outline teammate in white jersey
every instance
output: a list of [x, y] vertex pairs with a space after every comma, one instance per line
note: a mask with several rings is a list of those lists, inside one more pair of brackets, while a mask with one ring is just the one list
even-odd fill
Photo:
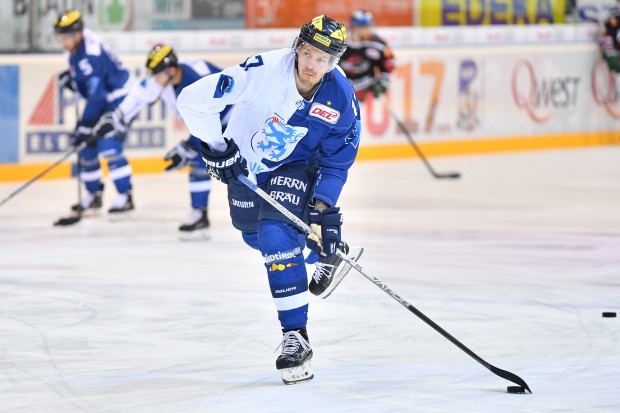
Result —
[[[330, 265], [334, 271], [341, 260], [335, 253], [337, 248], [348, 251], [348, 247], [341, 242], [341, 215], [336, 205], [359, 145], [360, 125], [359, 107], [351, 85], [336, 64], [345, 50], [346, 30], [342, 24], [326, 16], [318, 16], [302, 28], [292, 47], [251, 56], [242, 64], [224, 69], [221, 73], [204, 77], [183, 90], [177, 99], [177, 106], [191, 133], [201, 139], [202, 153], [211, 175], [228, 184], [229, 204], [233, 225], [242, 232], [243, 241], [263, 254], [271, 291], [283, 332], [281, 355], [275, 361], [286, 385], [313, 379], [310, 364], [312, 353], [307, 333], [308, 309], [308, 278], [304, 264], [320, 259], [316, 269]], [[321, 236], [306, 237], [276, 210], [235, 178], [240, 174], [253, 174], [261, 188], [292, 212], [313, 226]], [[310, 291], [319, 295], [330, 283], [333, 270], [316, 273], [310, 283]], [[222, 134], [219, 113], [231, 103], [235, 106], [226, 130]], [[302, 252], [305, 244], [314, 251], [305, 261]]]
[[[156, 44], [149, 53], [145, 64], [149, 76], [134, 87], [115, 111], [106, 113], [94, 128], [94, 133], [99, 136], [108, 136], [121, 132], [126, 133], [132, 121], [143, 107], [161, 99], [172, 112], [179, 116], [176, 105], [176, 101], [183, 88], [207, 75], [220, 72], [220, 68], [209, 62], [194, 60], [180, 60], [171, 46], [163, 44]], [[171, 161], [166, 168], [167, 172], [177, 170], [189, 165], [189, 187], [192, 210], [187, 221], [179, 227], [182, 240], [207, 238], [209, 225], [208, 214], [208, 202], [211, 185], [211, 179], [205, 167], [205, 163], [200, 154], [200, 139], [191, 136], [186, 140], [181, 142], [166, 154], [164, 160]], [[223, 129], [228, 122], [230, 107], [226, 107], [220, 114]]]

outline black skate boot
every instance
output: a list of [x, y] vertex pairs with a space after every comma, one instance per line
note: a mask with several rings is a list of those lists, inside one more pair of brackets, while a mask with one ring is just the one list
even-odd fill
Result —
[[313, 372], [310, 364], [313, 354], [309, 342], [306, 328], [284, 331], [281, 344], [282, 352], [276, 361], [276, 368], [280, 371], [283, 382], [288, 385], [308, 381], [313, 379]]
[[[352, 267], [349, 264], [336, 254], [328, 258], [321, 258], [315, 264], [316, 268], [312, 278], [309, 284], [309, 292], [324, 299], [330, 295], [340, 283]], [[357, 262], [363, 253], [363, 248], [350, 248], [345, 242], [341, 242], [338, 249], [354, 261]]]
[[209, 231], [208, 208], [202, 208], [200, 209], [193, 209], [187, 221], [178, 228], [181, 233], [181, 240], [208, 239], [209, 237]]
[[101, 184], [99, 190], [93, 193], [88, 192], [84, 198], [82, 199], [80, 203], [71, 206], [71, 210], [75, 212], [83, 213], [87, 211], [98, 212], [102, 206], [102, 194], [104, 186], [105, 185]]
[[129, 212], [134, 210], [134, 207], [131, 190], [125, 193], [119, 193], [112, 203], [111, 207], [108, 211], [108, 213], [114, 216], [118, 217], [128, 215]]

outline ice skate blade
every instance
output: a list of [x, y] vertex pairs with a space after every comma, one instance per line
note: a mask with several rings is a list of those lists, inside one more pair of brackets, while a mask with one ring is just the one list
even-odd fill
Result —
[[210, 231], [208, 228], [206, 228], [190, 231], [180, 231], [179, 235], [179, 239], [186, 242], [199, 241], [205, 241], [210, 240], [211, 236], [210, 235]]
[[[324, 299], [328, 298], [343, 280], [344, 278], [352, 268], [352, 266], [346, 262], [342, 261], [334, 274], [332, 282], [326, 290], [317, 297]], [[356, 263], [362, 255], [365, 250], [361, 247], [350, 247], [349, 254], [346, 256], [350, 258]]]
[[314, 376], [310, 363], [310, 361], [308, 361], [300, 366], [282, 369], [280, 369], [281, 377], [284, 384], [291, 385], [300, 383], [312, 380]]
[[81, 217], [98, 217], [102, 215], [102, 209], [100, 208], [88, 208], [83, 211], [81, 215], [83, 216]]
[[135, 217], [135, 210], [131, 210], [124, 212], [108, 213], [108, 218], [110, 222], [119, 222], [130, 221], [134, 219]]

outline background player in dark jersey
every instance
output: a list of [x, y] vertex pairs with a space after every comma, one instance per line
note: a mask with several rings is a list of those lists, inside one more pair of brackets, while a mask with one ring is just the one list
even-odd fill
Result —
[[616, 7], [609, 11], [609, 13], [604, 23], [604, 27], [601, 39], [601, 50], [603, 57], [606, 61], [610, 70], [617, 73], [620, 73], [620, 43], [618, 38], [620, 27], [620, 8]]
[[349, 36], [347, 40], [347, 49], [341, 58], [339, 64], [346, 74], [353, 86], [358, 100], [362, 101], [370, 92], [376, 97], [383, 95], [388, 89], [390, 80], [389, 75], [394, 67], [394, 56], [392, 50], [382, 38], [372, 31], [374, 20], [371, 12], [358, 9], [351, 14], [349, 29]]

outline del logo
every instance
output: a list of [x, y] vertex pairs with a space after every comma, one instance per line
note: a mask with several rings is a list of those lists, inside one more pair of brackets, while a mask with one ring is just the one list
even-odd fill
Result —
[[334, 109], [322, 104], [315, 102], [312, 106], [310, 110], [310, 115], [320, 118], [327, 122], [331, 124], [336, 124], [340, 116], [340, 112]]

